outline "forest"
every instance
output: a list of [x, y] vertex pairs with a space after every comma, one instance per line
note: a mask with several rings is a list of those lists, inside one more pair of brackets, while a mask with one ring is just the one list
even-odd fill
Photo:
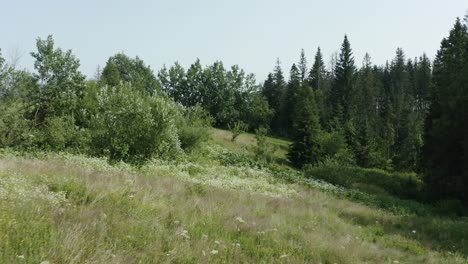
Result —
[[[214, 133], [230, 133], [225, 144], [233, 146], [245, 136], [251, 135], [254, 142], [251, 156], [227, 152], [220, 153], [221, 164], [264, 169], [288, 182], [316, 180], [344, 188], [357, 189], [359, 193], [336, 191], [349, 199], [395, 212], [395, 200], [412, 215], [467, 216], [468, 197], [468, 18], [457, 20], [441, 43], [435, 59], [424, 54], [410, 59], [402, 48], [397, 48], [394, 56], [383, 65], [374, 65], [369, 53], [361, 60], [353, 56], [352, 37], [345, 35], [339, 50], [328, 62], [319, 47], [312, 58], [307, 57], [304, 49], [298, 53], [297, 63], [283, 66], [279, 58], [268, 75], [259, 80], [236, 65], [228, 66], [219, 61], [206, 66], [198, 59], [186, 69], [178, 63], [154, 71], [141, 57], [132, 58], [123, 53], [118, 53], [109, 58], [103, 67], [96, 70], [95, 76], [87, 77], [80, 72], [80, 61], [71, 51], [56, 47], [52, 36], [36, 39], [37, 50], [30, 53], [34, 60], [34, 71], [30, 72], [6, 61], [0, 52], [0, 152], [4, 155], [46, 155], [40, 153], [65, 153], [105, 159], [110, 166], [133, 166], [140, 169], [156, 162], [175, 164], [189, 156], [198, 156], [196, 160], [202, 159]], [[361, 196], [361, 192], [390, 194], [377, 201], [367, 196]], [[454, 238], [461, 248], [456, 252], [467, 252], [465, 241]], [[81, 194], [63, 189], [71, 197]], [[63, 186], [50, 184], [49, 190]], [[193, 193], [205, 192], [194, 187]], [[279, 158], [281, 151], [285, 151], [284, 158]], [[253, 255], [257, 259], [268, 255]]]

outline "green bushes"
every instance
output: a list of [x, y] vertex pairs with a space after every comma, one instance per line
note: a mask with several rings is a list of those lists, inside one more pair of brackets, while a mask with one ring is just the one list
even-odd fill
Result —
[[177, 106], [172, 102], [161, 96], [149, 96], [136, 91], [129, 84], [121, 84], [115, 87], [103, 87], [98, 93], [97, 98], [99, 105], [98, 112], [92, 116], [91, 128], [92, 130], [92, 150], [94, 154], [107, 156], [112, 161], [142, 162], [156, 156], [163, 158], [173, 157], [181, 152], [174, 116], [179, 114]]
[[330, 163], [326, 163], [321, 166], [316, 167], [308, 166], [305, 170], [305, 176], [308, 178], [314, 178], [324, 180], [328, 182], [348, 188], [357, 189], [364, 192], [377, 194], [383, 192], [403, 198], [414, 199], [422, 199], [423, 184], [420, 178], [414, 173], [409, 173], [389, 172], [378, 169], [367, 169], [356, 167], [346, 166]]
[[32, 144], [34, 137], [30, 130], [30, 121], [24, 118], [24, 106], [20, 103], [0, 103], [0, 148], [11, 147], [26, 147]]
[[209, 134], [209, 128], [213, 124], [213, 119], [200, 105], [195, 107], [187, 108], [183, 109], [183, 116], [179, 119], [178, 126], [178, 134], [181, 148], [185, 151], [190, 151], [200, 146], [200, 144], [208, 140], [210, 135]]

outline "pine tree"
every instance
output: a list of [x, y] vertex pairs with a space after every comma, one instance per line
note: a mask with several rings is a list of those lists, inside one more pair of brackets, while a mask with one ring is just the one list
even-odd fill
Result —
[[308, 78], [310, 85], [313, 89], [320, 90], [324, 90], [325, 86], [324, 83], [326, 76], [326, 71], [320, 47], [319, 47], [315, 56], [314, 64], [309, 73], [309, 77]]
[[273, 133], [277, 135], [283, 134], [282, 115], [282, 109], [283, 101], [286, 85], [281, 65], [279, 57], [274, 68], [273, 74], [271, 74], [271, 81], [265, 82], [263, 90], [263, 95], [266, 97], [271, 109], [273, 110], [273, 116], [271, 120], [271, 128]]
[[342, 122], [349, 118], [349, 113], [350, 99], [353, 87], [356, 68], [355, 69], [354, 60], [350, 44], [346, 35], [345, 35], [344, 39], [339, 56], [338, 62], [335, 67], [335, 76], [331, 91], [329, 100], [332, 107], [335, 112], [334, 116], [336, 117], [340, 114], [338, 111], [339, 109], [343, 109], [343, 118], [346, 118]]
[[288, 153], [288, 157], [292, 164], [297, 167], [300, 168], [307, 164], [316, 164], [320, 159], [321, 148], [320, 147], [320, 138], [321, 130], [318, 115], [318, 110], [315, 103], [314, 94], [313, 90], [308, 85], [304, 83], [299, 92], [294, 110], [293, 127], [293, 131], [292, 136], [293, 142]]
[[293, 64], [290, 71], [290, 79], [287, 85], [283, 101], [282, 109], [281, 114], [282, 112], [282, 125], [287, 137], [291, 137], [293, 130], [293, 119], [295, 114], [294, 109], [299, 99], [299, 95], [301, 88], [301, 74], [299, 70], [295, 64]]
[[431, 198], [436, 199], [454, 197], [464, 201], [465, 206], [468, 206], [468, 129], [467, 125], [468, 109], [468, 37], [467, 26], [462, 24], [458, 18], [448, 37], [442, 40], [441, 47], [434, 62], [433, 79], [433, 88], [430, 93], [430, 105], [428, 114], [425, 121], [424, 142], [422, 159], [425, 173], [425, 179]]
[[307, 75], [307, 60], [304, 49], [301, 50], [300, 59], [298, 65], [298, 66], [300, 73], [300, 78], [301, 82], [305, 80]]

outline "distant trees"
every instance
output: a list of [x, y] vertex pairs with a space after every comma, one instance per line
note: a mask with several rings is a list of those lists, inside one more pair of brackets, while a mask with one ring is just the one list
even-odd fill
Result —
[[255, 76], [252, 74], [247, 74], [240, 68], [236, 65], [232, 66], [229, 70], [226, 70], [222, 62], [218, 61], [204, 68], [202, 66], [198, 58], [186, 72], [179, 63], [176, 63], [167, 70], [165, 66], [158, 74], [159, 79], [163, 91], [167, 93], [172, 99], [186, 107], [202, 106], [214, 119], [214, 125], [221, 128], [227, 128], [232, 127], [239, 121], [247, 125], [248, 130], [252, 132], [259, 127], [269, 127], [273, 113], [268, 103], [267, 99], [263, 94], [259, 85], [256, 84]]

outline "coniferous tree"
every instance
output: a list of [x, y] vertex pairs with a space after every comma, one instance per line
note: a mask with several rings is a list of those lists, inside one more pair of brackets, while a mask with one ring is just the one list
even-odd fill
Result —
[[325, 65], [324, 63], [320, 47], [319, 47], [315, 56], [314, 64], [313, 65], [309, 73], [308, 82], [309, 80], [310, 85], [313, 89], [320, 90], [324, 90], [325, 86], [324, 81], [325, 83], [326, 73]]
[[300, 59], [298, 64], [298, 68], [300, 72], [300, 76], [302, 82], [303, 81], [306, 79], [307, 75], [307, 60], [304, 49], [301, 50]]
[[286, 90], [284, 96], [282, 108], [282, 126], [286, 136], [291, 137], [293, 130], [293, 121], [295, 114], [295, 107], [299, 99], [300, 91], [302, 87], [300, 70], [297, 68], [296, 64], [293, 64], [290, 71], [290, 79], [287, 85]]
[[315, 103], [314, 93], [311, 87], [307, 84], [303, 82], [301, 89], [298, 90], [298, 94], [296, 104], [294, 108], [293, 128], [292, 137], [293, 142], [290, 147], [288, 154], [288, 158], [294, 166], [301, 168], [307, 164], [315, 164], [320, 160], [321, 154], [320, 139], [321, 131], [318, 114], [318, 110]]
[[273, 112], [273, 116], [271, 120], [271, 129], [274, 134], [279, 135], [283, 134], [283, 130], [284, 126], [282, 124], [282, 111], [283, 99], [286, 87], [284, 76], [281, 67], [279, 59], [278, 58], [273, 72], [269, 77], [265, 83], [263, 88], [262, 93], [267, 100], [270, 107]]
[[342, 44], [341, 49], [337, 63], [335, 67], [335, 74], [331, 92], [329, 98], [330, 104], [335, 112], [334, 117], [342, 118], [341, 122], [343, 122], [349, 118], [349, 113], [350, 99], [353, 88], [354, 78], [355, 73], [356, 69], [354, 64], [354, 60], [351, 49], [350, 42], [345, 34], [344, 40]]
[[467, 26], [462, 24], [458, 18], [448, 37], [442, 40], [441, 47], [434, 62], [433, 79], [433, 88], [430, 93], [430, 108], [425, 122], [424, 141], [422, 157], [425, 174], [425, 179], [432, 199], [454, 197], [464, 201], [465, 206], [468, 206], [468, 129], [467, 125], [468, 111], [468, 38]]

